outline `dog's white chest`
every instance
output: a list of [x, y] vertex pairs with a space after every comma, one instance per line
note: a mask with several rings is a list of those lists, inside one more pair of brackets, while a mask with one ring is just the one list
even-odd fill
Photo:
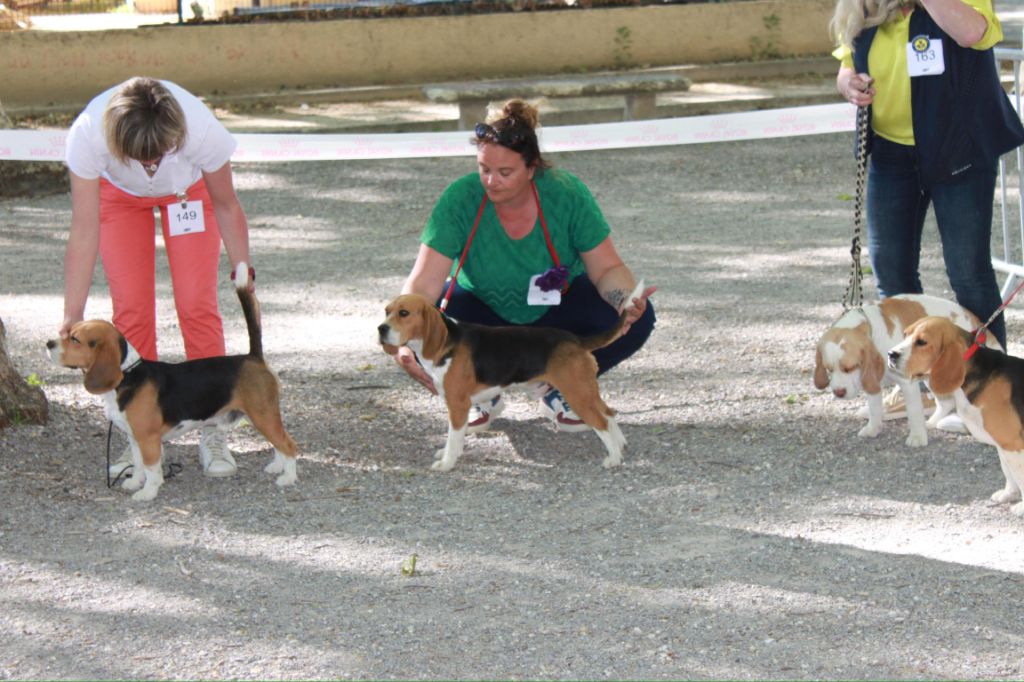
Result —
[[982, 442], [994, 446], [998, 446], [985, 428], [981, 410], [970, 403], [962, 389], [957, 389], [954, 395], [956, 403], [956, 411], [963, 421], [966, 427], [973, 437]]

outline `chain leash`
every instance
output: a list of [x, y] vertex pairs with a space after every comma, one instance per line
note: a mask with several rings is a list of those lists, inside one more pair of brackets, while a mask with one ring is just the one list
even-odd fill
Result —
[[844, 312], [852, 308], [861, 307], [863, 303], [863, 272], [861, 262], [861, 242], [864, 231], [863, 226], [863, 215], [864, 211], [867, 157], [868, 119], [868, 107], [858, 107], [856, 124], [857, 128], [857, 154], [856, 191], [854, 207], [854, 230], [850, 252], [852, 260], [848, 285], [842, 301]]

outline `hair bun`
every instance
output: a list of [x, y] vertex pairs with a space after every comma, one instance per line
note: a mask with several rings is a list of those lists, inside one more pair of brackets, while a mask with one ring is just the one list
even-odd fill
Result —
[[510, 118], [515, 118], [526, 124], [532, 129], [536, 129], [539, 124], [539, 112], [537, 107], [519, 98], [507, 101], [502, 110], [503, 117]]

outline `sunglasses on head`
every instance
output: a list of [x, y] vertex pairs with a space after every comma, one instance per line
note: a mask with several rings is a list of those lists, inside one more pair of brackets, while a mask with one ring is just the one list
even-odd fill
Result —
[[479, 139], [494, 142], [509, 147], [514, 146], [524, 141], [525, 138], [523, 134], [515, 130], [513, 126], [506, 127], [499, 131], [494, 127], [485, 123], [477, 123], [474, 129], [475, 136]]

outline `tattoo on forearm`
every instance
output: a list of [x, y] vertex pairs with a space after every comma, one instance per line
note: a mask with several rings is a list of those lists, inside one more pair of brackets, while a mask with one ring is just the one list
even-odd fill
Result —
[[611, 305], [618, 310], [622, 308], [628, 294], [629, 293], [622, 289], [612, 289], [614, 290], [607, 291], [604, 296], [606, 301]]

